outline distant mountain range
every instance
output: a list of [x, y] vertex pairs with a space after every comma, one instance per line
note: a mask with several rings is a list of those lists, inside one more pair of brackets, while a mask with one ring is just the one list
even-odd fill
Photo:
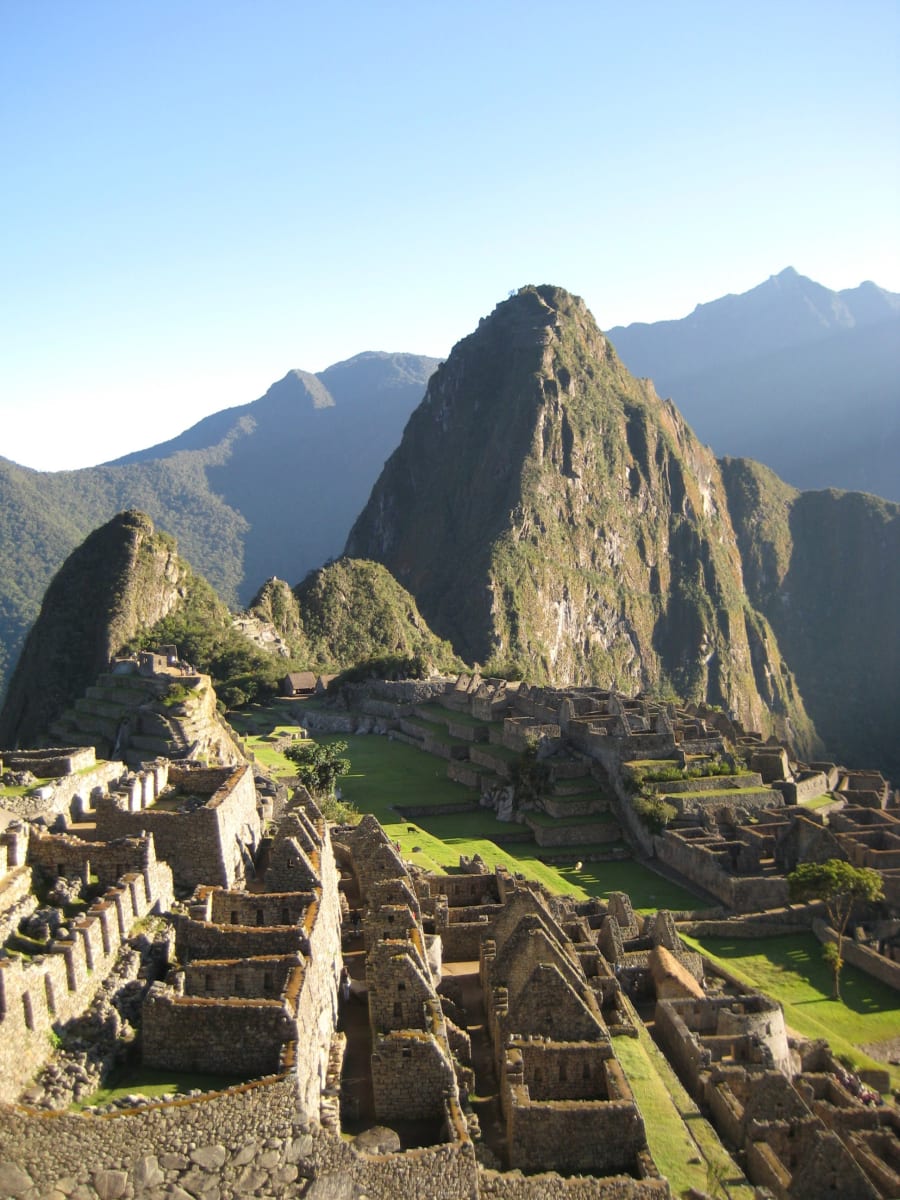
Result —
[[[183, 557], [231, 604], [247, 604], [267, 578], [293, 583], [342, 552], [383, 562], [411, 594], [428, 624], [465, 659], [555, 682], [575, 680], [676, 693], [729, 706], [751, 723], [790, 733], [799, 747], [814, 748], [817, 734], [849, 765], [883, 767], [900, 776], [896, 734], [900, 682], [900, 508], [870, 495], [800, 492], [746, 457], [715, 459], [706, 447], [745, 456], [752, 445], [769, 467], [782, 456], [784, 476], [819, 489], [843, 480], [823, 472], [826, 461], [866, 474], [857, 487], [896, 495], [897, 345], [900, 299], [871, 285], [835, 294], [788, 270], [748, 293], [701, 306], [686, 320], [600, 333], [583, 303], [556, 287], [524, 288], [459, 343], [446, 363], [407, 354], [363, 354], [315, 375], [292, 370], [258, 401], [212, 415], [171, 441], [81, 472], [41, 473], [0, 459], [0, 682], [5, 682], [53, 572], [88, 533], [124, 509], [139, 509], [177, 540]], [[681, 405], [698, 427], [699, 441], [678, 409], [625, 369], [643, 346], [652, 347], [639, 371], [673, 393], [672, 378], [700, 380]], [[718, 442], [705, 421], [729, 427], [733, 442]], [[781, 363], [767, 385], [752, 381]], [[331, 590], [347, 591], [339, 571]]]
[[293, 369], [255, 402], [215, 413], [172, 440], [100, 466], [65, 472], [37, 472], [0, 458], [0, 691], [8, 676], [53, 573], [87, 534], [124, 509], [139, 509], [177, 539], [183, 555], [230, 604], [247, 604], [266, 578], [276, 575], [293, 582], [340, 552], [352, 522], [365, 503], [380, 468], [399, 440], [404, 424], [424, 393], [425, 383], [439, 360], [411, 354], [365, 353], [315, 374]]
[[835, 488], [867, 492], [900, 501], [900, 296], [867, 282], [854, 289], [834, 292], [788, 268], [750, 291], [702, 304], [684, 319], [611, 328], [607, 332], [629, 371], [652, 379], [660, 395], [672, 398], [700, 439], [711, 446], [716, 454], [758, 459], [786, 481], [801, 489]]

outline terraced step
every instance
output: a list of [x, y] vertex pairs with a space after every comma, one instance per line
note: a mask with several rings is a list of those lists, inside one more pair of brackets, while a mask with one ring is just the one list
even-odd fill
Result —
[[560, 796], [554, 793], [543, 796], [544, 806], [549, 815], [560, 819], [603, 813], [609, 811], [609, 800], [602, 791], [585, 792]]
[[123, 714], [131, 710], [118, 703], [107, 700], [101, 700], [89, 697], [83, 697], [75, 700], [74, 709], [76, 713], [84, 715], [91, 715], [104, 718], [120, 719]]
[[72, 720], [76, 729], [84, 733], [98, 735], [113, 742], [117, 734], [121, 723], [121, 715], [113, 718], [102, 717], [89, 713], [74, 712]]
[[520, 759], [520, 754], [500, 745], [477, 743], [471, 746], [469, 752], [470, 761], [501, 777], [505, 780], [510, 778], [512, 765]]
[[531, 830], [538, 845], [542, 847], [576, 846], [621, 841], [623, 837], [622, 830], [618, 822], [611, 814], [601, 815], [595, 818], [574, 817], [559, 819], [542, 814], [526, 814], [525, 822]]

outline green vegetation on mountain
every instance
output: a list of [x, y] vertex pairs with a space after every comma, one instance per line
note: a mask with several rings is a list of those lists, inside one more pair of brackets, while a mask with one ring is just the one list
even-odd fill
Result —
[[424, 658], [434, 670], [455, 671], [463, 667], [450, 645], [434, 635], [421, 615], [413, 598], [380, 563], [342, 558], [308, 576], [295, 590], [305, 634], [313, 661], [342, 669], [363, 661], [385, 655]]
[[191, 575], [182, 591], [181, 602], [169, 613], [151, 626], [142, 628], [138, 635], [121, 647], [123, 652], [130, 653], [167, 644], [175, 644], [183, 660], [189, 661], [195, 669], [210, 675], [219, 700], [229, 708], [270, 697], [277, 693], [280, 680], [292, 665], [279, 656], [261, 650], [233, 626], [231, 613], [202, 576]]
[[0, 717], [0, 744], [7, 746], [25, 744], [42, 733], [107, 667], [111, 655], [143, 629], [150, 626], [177, 606], [192, 572], [178, 556], [172, 537], [155, 531], [151, 521], [143, 513], [124, 512], [94, 532], [71, 554], [48, 587], [38, 620], [30, 632], [10, 685]]
[[349, 537], [346, 553], [381, 560], [413, 594], [429, 624], [466, 658], [535, 681], [597, 683], [631, 692], [650, 688], [729, 707], [752, 727], [789, 734], [802, 751], [816, 746], [814, 733], [765, 617], [753, 609], [743, 592], [740, 559], [717, 462], [697, 441], [673, 407], [660, 401], [650, 384], [630, 377], [582, 301], [552, 286], [522, 288], [459, 344], [437, 372]]
[[745, 583], [750, 600], [768, 619], [819, 733], [830, 753], [849, 765], [878, 767], [894, 779], [900, 778], [897, 713], [900, 709], [900, 633], [896, 616], [900, 608], [900, 506], [862, 493], [796, 492], [759, 464], [740, 459], [725, 459], [721, 468], [743, 563]]
[[414, 600], [379, 563], [342, 558], [310, 573], [292, 592], [281, 580], [269, 580], [254, 599], [250, 612], [271, 623], [291, 647], [295, 659], [307, 668], [324, 672], [339, 672], [354, 668], [367, 673], [367, 664], [379, 663], [382, 674], [389, 675], [399, 663], [409, 675], [459, 671], [464, 666], [447, 642], [434, 636], [419, 612]]
[[254, 403], [214, 414], [173, 440], [106, 465], [75, 471], [43, 473], [0, 460], [0, 692], [16, 659], [29, 626], [37, 616], [44, 590], [66, 557], [94, 529], [122, 510], [137, 508], [176, 538], [183, 554], [228, 604], [247, 602], [262, 579], [275, 574], [295, 580], [340, 551], [350, 525], [364, 503], [379, 469], [395, 444], [437, 360], [415, 355], [366, 353], [314, 375], [293, 370]]

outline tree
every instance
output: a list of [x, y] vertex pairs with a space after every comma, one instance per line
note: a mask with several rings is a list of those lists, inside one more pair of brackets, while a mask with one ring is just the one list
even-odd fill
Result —
[[536, 740], [529, 739], [518, 760], [514, 761], [510, 770], [511, 780], [513, 784], [516, 806], [520, 807], [524, 804], [538, 804], [551, 783], [551, 775], [549, 766], [538, 758], [538, 745]]
[[835, 948], [826, 947], [825, 957], [833, 972], [833, 999], [840, 999], [840, 974], [843, 964], [843, 939], [853, 906], [856, 901], [874, 901], [884, 896], [880, 874], [872, 868], [858, 867], [836, 858], [821, 863], [806, 863], [799, 866], [787, 876], [791, 900], [796, 903], [819, 899], [824, 903], [832, 926], [836, 931], [838, 940]]
[[285, 756], [293, 762], [298, 780], [314, 795], [330, 797], [334, 794], [335, 784], [338, 777], [348, 774], [351, 766], [349, 759], [340, 756], [347, 750], [347, 742], [337, 741], [330, 743], [320, 743], [305, 740], [293, 744], [285, 750]]

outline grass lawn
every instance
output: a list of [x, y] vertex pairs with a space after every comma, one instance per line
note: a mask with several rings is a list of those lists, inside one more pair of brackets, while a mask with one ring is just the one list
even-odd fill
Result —
[[799, 802], [803, 807], [811, 810], [815, 810], [826, 806], [835, 802], [834, 797], [829, 795], [820, 795]]
[[159, 1096], [169, 1093], [186, 1094], [195, 1089], [203, 1091], [221, 1090], [246, 1082], [243, 1077], [194, 1073], [179, 1071], [157, 1070], [137, 1066], [112, 1072], [108, 1084], [74, 1106], [77, 1110], [90, 1105], [104, 1105], [132, 1094], [140, 1094], [148, 1096]]
[[447, 709], [438, 704], [421, 705], [419, 711], [429, 713], [429, 719], [442, 724], [452, 723], [457, 725], [478, 728], [489, 728], [493, 724], [500, 724], [500, 722], [490, 722], [475, 717], [468, 713]]
[[585, 863], [579, 872], [573, 868], [580, 849], [572, 847], [573, 866], [552, 866], [539, 861], [535, 844], [501, 848], [495, 838], [520, 827], [498, 822], [486, 811], [401, 820], [392, 805], [456, 803], [467, 798], [477, 802], [477, 793], [447, 779], [443, 762], [408, 745], [382, 737], [347, 735], [348, 755], [352, 764], [351, 773], [341, 779], [342, 795], [362, 812], [374, 814], [385, 827], [389, 837], [399, 843], [404, 857], [429, 870], [457, 868], [460, 855], [479, 855], [492, 868], [498, 864], [544, 884], [552, 891], [582, 899], [592, 896], [603, 897], [614, 891], [628, 891], [637, 909], [650, 912], [662, 906], [679, 910], [702, 907], [702, 903], [691, 893], [633, 861]]
[[[775, 998], [783, 1005], [786, 1023], [800, 1034], [810, 1038], [826, 1038], [836, 1054], [845, 1056], [857, 1067], [881, 1066], [857, 1049], [861, 1045], [900, 1036], [900, 998], [895, 990], [849, 965], [845, 966], [841, 978], [842, 1001], [831, 1000], [831, 970], [823, 960], [821, 944], [811, 933], [762, 939], [684, 938], [687, 942], [746, 982]], [[900, 1086], [900, 1067], [887, 1067], [894, 1087]]]
[[712, 1191], [714, 1181], [719, 1180], [727, 1186], [730, 1200], [752, 1200], [753, 1190], [724, 1149], [716, 1134], [685, 1090], [641, 1023], [637, 1022], [641, 1035], [636, 1039], [621, 1037], [614, 1039], [614, 1050], [627, 1077], [644, 1121], [649, 1148], [661, 1174], [666, 1176], [675, 1196], [684, 1196], [691, 1187], [700, 1192]]
[[[544, 884], [552, 891], [582, 899], [607, 896], [614, 891], [628, 891], [637, 910], [647, 912], [663, 907], [680, 910], [704, 907], [695, 895], [631, 860], [587, 863], [577, 872], [574, 866], [581, 850], [571, 847], [572, 866], [552, 866], [539, 860], [535, 844], [503, 848], [494, 840], [519, 827], [498, 822], [488, 811], [429, 817], [421, 816], [405, 821], [394, 806], [432, 806], [469, 801], [477, 804], [478, 793], [446, 778], [446, 763], [406, 744], [375, 735], [328, 735], [318, 741], [346, 740], [352, 771], [339, 781], [343, 797], [364, 813], [373, 813], [409, 860], [426, 869], [437, 871], [458, 867], [459, 856], [479, 854], [491, 868], [499, 864]], [[284, 725], [284, 711], [276, 709], [250, 710], [249, 719], [234, 723], [248, 729], [247, 744], [260, 761], [277, 776], [294, 777], [293, 764], [263, 739], [274, 730], [289, 732], [292, 727]]]

